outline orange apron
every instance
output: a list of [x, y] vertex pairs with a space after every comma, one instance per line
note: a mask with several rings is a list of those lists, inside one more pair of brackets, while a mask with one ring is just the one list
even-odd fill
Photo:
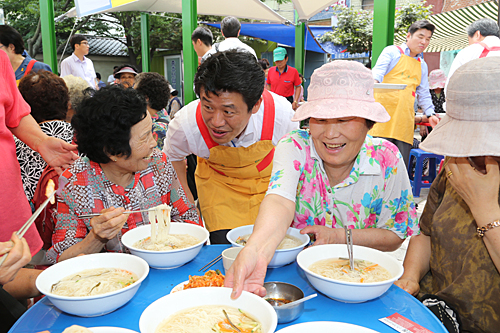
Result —
[[376, 123], [374, 127], [368, 133], [375, 137], [391, 138], [411, 144], [413, 144], [414, 128], [414, 119], [415, 115], [414, 108], [414, 104], [416, 89], [420, 84], [422, 72], [420, 57], [418, 60], [404, 54], [403, 50], [397, 46], [401, 54], [400, 59], [396, 65], [389, 73], [384, 76], [383, 83], [396, 84], [407, 84], [406, 89], [374, 94], [375, 100], [383, 105], [391, 117], [391, 121], [384, 123]]
[[267, 190], [272, 170], [272, 162], [274, 154], [274, 146], [272, 142], [274, 128], [275, 112], [274, 100], [269, 92], [265, 88], [263, 93], [264, 111], [263, 126], [261, 140], [248, 147], [231, 147], [218, 145], [211, 137], [201, 114], [201, 103], [197, 106], [196, 119], [201, 134], [210, 151], [209, 159], [199, 158], [195, 176], [201, 212], [207, 228], [210, 232], [225, 229], [229, 229], [254, 223], [258, 213], [260, 204], [264, 197]]

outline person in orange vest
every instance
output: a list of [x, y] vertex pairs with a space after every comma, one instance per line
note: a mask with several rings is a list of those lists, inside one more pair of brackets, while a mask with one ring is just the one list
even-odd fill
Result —
[[25, 50], [24, 42], [22, 37], [18, 31], [12, 27], [7, 25], [0, 25], [0, 48], [4, 50], [8, 56], [13, 69], [15, 73], [15, 77], [18, 85], [21, 78], [32, 71], [46, 70], [52, 72], [52, 70], [50, 66], [44, 63], [31, 58], [29, 54]]
[[265, 75], [260, 65], [252, 54], [233, 50], [214, 54], [206, 59], [200, 66], [194, 80], [196, 94], [201, 98], [188, 104], [179, 111], [169, 125], [164, 147], [164, 151], [172, 162], [180, 181], [192, 201], [192, 196], [187, 187], [185, 158], [192, 153], [199, 157], [195, 177], [200, 208], [212, 243], [228, 243], [225, 236], [230, 229], [240, 226], [254, 223], [262, 200], [267, 190], [271, 174], [274, 148], [285, 134], [298, 128], [298, 124], [290, 121], [294, 113], [290, 104], [285, 98], [264, 89]]
[[377, 123], [369, 133], [374, 137], [381, 137], [395, 144], [400, 151], [407, 167], [410, 153], [413, 143], [415, 114], [414, 107], [415, 96], [418, 95], [418, 103], [424, 112], [427, 121], [434, 127], [440, 120], [434, 114], [434, 107], [429, 90], [428, 77], [428, 68], [423, 58], [423, 53], [429, 43], [435, 28], [431, 23], [425, 20], [414, 22], [409, 28], [406, 42], [399, 46], [393, 45], [386, 47], [380, 55], [375, 66], [372, 70], [375, 83], [406, 84], [406, 89], [392, 92], [375, 93], [375, 100], [383, 105], [391, 117], [390, 121], [386, 123]]

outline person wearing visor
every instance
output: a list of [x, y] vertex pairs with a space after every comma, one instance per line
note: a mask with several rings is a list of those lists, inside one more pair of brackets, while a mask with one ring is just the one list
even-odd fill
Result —
[[500, 210], [499, 200], [500, 184], [499, 166], [500, 162], [500, 92], [500, 57], [486, 57], [473, 60], [459, 67], [450, 79], [447, 89], [447, 113], [419, 147], [425, 151], [446, 156], [444, 167], [432, 183], [421, 220], [421, 234], [411, 239], [404, 263], [404, 274], [395, 284], [419, 298], [428, 298], [435, 303], [442, 302], [455, 311], [453, 327], [446, 326], [450, 332], [498, 332], [500, 325]]
[[293, 111], [289, 103], [283, 98], [264, 89], [265, 75], [255, 57], [249, 53], [233, 50], [214, 54], [206, 59], [200, 66], [194, 80], [195, 90], [200, 99], [192, 102], [181, 109], [170, 123], [165, 141], [164, 150], [171, 161], [185, 190], [188, 191], [185, 158], [192, 154], [199, 156], [195, 176], [200, 208], [212, 243], [227, 243], [226, 233], [233, 228], [254, 223], [269, 183], [275, 146], [286, 133], [298, 128], [298, 124], [291, 121]]
[[315, 245], [331, 243], [346, 244], [344, 226], [353, 229], [353, 243], [385, 251], [395, 251], [405, 238], [419, 233], [418, 221], [410, 183], [402, 157], [395, 145], [381, 138], [374, 138], [367, 134], [375, 122], [388, 122], [390, 117], [383, 106], [374, 100], [372, 72], [360, 63], [351, 61], [335, 61], [324, 65], [313, 73], [308, 90], [309, 101], [299, 107], [292, 120], [299, 121], [310, 119], [310, 129], [293, 131], [280, 140], [275, 153], [271, 178], [266, 196], [262, 202], [252, 235], [226, 275], [225, 286], [233, 288], [232, 298], [238, 298], [243, 289], [264, 297], [266, 291], [263, 285], [267, 267], [289, 227], [300, 228], [302, 234], [315, 234]]
[[120, 84], [121, 85], [125, 88], [132, 88], [135, 82], [135, 79], [139, 72], [133, 65], [125, 64], [120, 66], [119, 66], [114, 74], [114, 76], [116, 80], [116, 84]]
[[292, 108], [296, 110], [299, 104], [300, 88], [302, 82], [299, 76], [297, 69], [287, 65], [288, 58], [286, 48], [278, 47], [273, 52], [273, 61], [275, 62], [276, 66], [271, 67], [268, 71], [266, 86], [267, 89], [277, 94], [286, 98], [292, 104]]

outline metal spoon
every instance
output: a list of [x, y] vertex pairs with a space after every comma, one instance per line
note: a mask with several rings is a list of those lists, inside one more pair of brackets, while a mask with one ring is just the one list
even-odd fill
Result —
[[316, 297], [317, 295], [316, 293], [291, 302], [280, 306], [276, 306], [276, 308], [283, 309], [285, 309], [296, 305], [311, 299]]
[[353, 231], [345, 226], [344, 225], [348, 253], [350, 270], [353, 271], [354, 269], [353, 249], [352, 232]]

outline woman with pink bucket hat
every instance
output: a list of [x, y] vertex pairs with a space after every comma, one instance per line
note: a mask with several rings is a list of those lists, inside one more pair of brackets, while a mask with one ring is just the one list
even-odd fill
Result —
[[375, 122], [388, 122], [390, 117], [383, 106], [375, 101], [373, 95], [373, 79], [371, 71], [358, 62], [348, 61], [335, 61], [324, 65], [313, 73], [308, 92], [308, 102], [298, 108], [292, 120], [299, 121], [310, 118], [310, 130], [293, 130], [279, 141], [273, 160], [273, 169], [267, 193], [261, 204], [252, 235], [227, 274], [225, 285], [234, 289], [233, 297], [238, 297], [243, 289], [264, 296], [265, 292], [263, 285], [266, 268], [289, 226], [302, 229], [301, 233], [315, 234], [315, 245], [330, 243], [345, 243], [344, 225], [352, 229], [354, 243], [386, 251], [396, 250], [406, 237], [419, 233], [418, 221], [409, 180], [402, 157], [395, 145], [383, 139], [366, 135]]
[[[443, 106], [445, 102], [445, 93], [444, 89], [447, 77], [443, 70], [439, 69], [435, 69], [430, 72], [428, 78], [430, 95], [434, 106], [434, 111], [437, 113], [445, 113]], [[423, 141], [432, 130], [432, 126], [426, 126], [420, 125], [420, 134]], [[428, 118], [424, 115], [416, 116], [415, 123], [428, 122]]]
[[473, 60], [461, 66], [452, 76], [447, 87], [447, 114], [429, 135], [419, 148], [433, 153], [447, 156], [444, 167], [432, 184], [421, 220], [421, 234], [411, 239], [404, 263], [404, 274], [396, 284], [411, 294], [429, 299], [428, 303], [447, 304], [457, 312], [462, 322], [461, 326], [453, 325], [449, 332], [500, 332], [500, 207], [499, 203], [500, 181], [500, 79], [500, 57], [488, 57]]

